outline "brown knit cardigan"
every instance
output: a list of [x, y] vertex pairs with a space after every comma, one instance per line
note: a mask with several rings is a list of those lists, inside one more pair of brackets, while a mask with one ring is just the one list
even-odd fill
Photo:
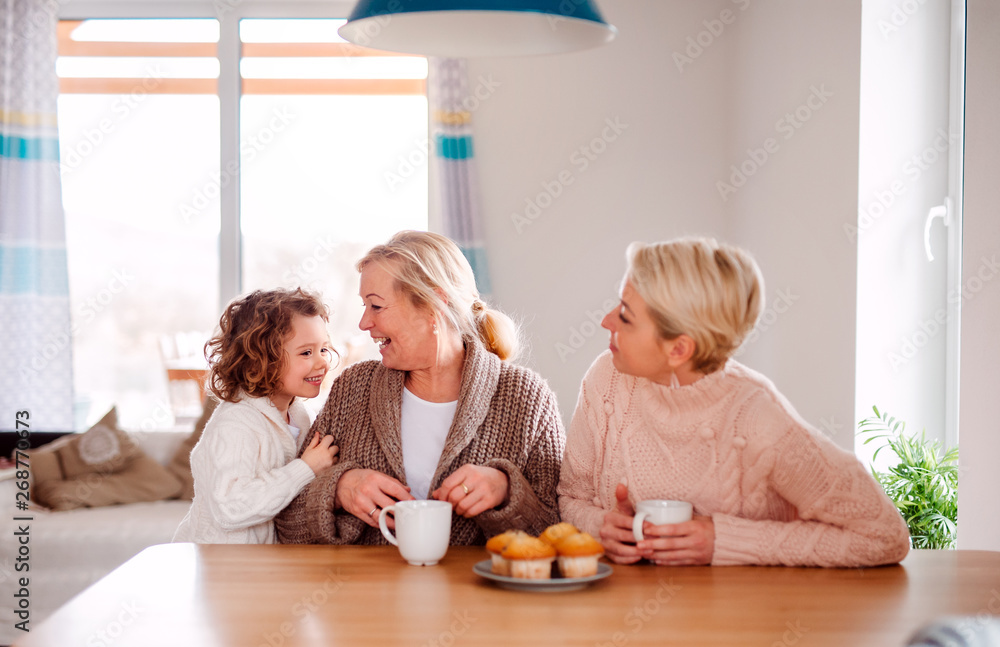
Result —
[[[501, 361], [478, 341], [467, 337], [465, 341], [466, 354], [457, 410], [429, 491], [436, 489], [447, 476], [464, 464], [484, 465], [504, 472], [510, 481], [507, 501], [471, 519], [453, 515], [451, 545], [483, 545], [487, 538], [511, 528], [537, 534], [558, 520], [557, 487], [566, 437], [553, 392], [533, 371]], [[347, 368], [334, 382], [323, 410], [311, 428], [310, 434], [332, 434], [339, 449], [339, 461], [312, 481], [275, 519], [278, 540], [284, 543], [387, 544], [380, 532], [343, 510], [334, 510], [336, 488], [341, 475], [354, 468], [374, 469], [406, 483], [401, 442], [400, 421], [404, 372], [385, 368], [379, 361], [366, 361]]]

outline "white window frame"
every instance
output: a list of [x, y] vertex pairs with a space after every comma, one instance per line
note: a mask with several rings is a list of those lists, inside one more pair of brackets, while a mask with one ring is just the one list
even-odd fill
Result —
[[[950, 208], [947, 241], [947, 294], [962, 294], [964, 165], [965, 147], [965, 88], [966, 66], [966, 0], [951, 0], [951, 34], [949, 108], [949, 132], [961, 134], [957, 142], [949, 148], [948, 187], [948, 201]], [[946, 447], [954, 447], [959, 445], [960, 411], [961, 300], [949, 298], [947, 308], [946, 351], [945, 436]]]

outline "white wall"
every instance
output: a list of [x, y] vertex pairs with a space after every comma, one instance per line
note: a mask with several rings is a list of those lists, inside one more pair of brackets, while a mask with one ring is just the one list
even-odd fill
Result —
[[1000, 6], [992, 0], [969, 0], [968, 5], [964, 243], [963, 282], [969, 295], [963, 303], [962, 330], [960, 422], [959, 548], [1000, 550], [1000, 416], [997, 371], [1000, 364], [1000, 337], [997, 323], [1000, 319], [1000, 266], [1000, 219], [998, 215], [996, 191], [1000, 170], [1000, 131], [996, 120], [1000, 110], [1000, 78], [997, 74], [997, 63], [1000, 59]]
[[716, 166], [720, 174], [732, 164], [752, 169], [766, 152], [767, 158], [737, 193], [728, 196], [726, 229], [719, 234], [750, 249], [759, 260], [768, 289], [767, 306], [760, 322], [760, 335], [739, 358], [769, 376], [806, 418], [845, 448], [853, 449], [854, 378], [855, 374], [856, 245], [844, 235], [844, 224], [856, 222], [861, 2], [767, 1], [752, 4], [741, 16], [727, 81], [731, 89], [727, 159]]
[[[481, 74], [503, 84], [474, 115], [494, 295], [504, 309], [522, 317], [532, 350], [529, 363], [548, 379], [558, 396], [567, 424], [584, 370], [607, 345], [607, 334], [596, 325], [612, 300], [624, 270], [624, 249], [632, 240], [657, 240], [688, 233], [717, 232], [724, 226], [723, 209], [710, 180], [724, 149], [727, 107], [726, 86], [720, 81], [727, 67], [725, 38], [699, 58], [693, 68], [680, 75], [670, 55], [694, 26], [724, 3], [628, 2], [604, 3], [606, 18], [620, 29], [619, 38], [608, 48], [562, 56], [473, 61], [469, 67], [473, 85]], [[544, 204], [552, 203], [535, 215], [527, 201], [540, 202]], [[591, 161], [579, 147], [591, 147]], [[617, 133], [608, 122], [619, 124]]]
[[[602, 49], [557, 57], [473, 61], [470, 67], [473, 86], [481, 74], [503, 84], [475, 113], [476, 137], [495, 297], [503, 308], [522, 316], [533, 347], [529, 363], [551, 382], [568, 423], [584, 371], [607, 344], [607, 334], [590, 322], [614, 295], [624, 269], [624, 249], [633, 240], [656, 241], [687, 234], [708, 234], [747, 246], [759, 258], [769, 289], [770, 322], [740, 359], [765, 372], [813, 424], [826, 427], [844, 448], [853, 445], [855, 254], [842, 233], [842, 223], [854, 220], [857, 197], [857, 149], [860, 23], [860, 2], [824, 3], [664, 0], [620, 0], [600, 4], [607, 19], [621, 30], [617, 41]], [[723, 202], [716, 184], [771, 136], [778, 148], [745, 184]], [[563, 170], [572, 181], [536, 218], [518, 228], [512, 220]], [[834, 92], [788, 140], [776, 122], [806, 102], [815, 86]], [[585, 170], [571, 160], [574, 151], [600, 137], [608, 119], [629, 125]], [[779, 289], [791, 305], [774, 305]]]

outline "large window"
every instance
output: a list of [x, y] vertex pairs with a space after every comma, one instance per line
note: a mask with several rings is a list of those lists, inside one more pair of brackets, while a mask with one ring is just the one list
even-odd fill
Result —
[[[197, 411], [198, 394], [187, 381], [167, 378], [195, 376], [205, 367], [200, 348], [217, 323], [222, 304], [240, 292], [260, 288], [305, 286], [321, 291], [332, 312], [330, 331], [336, 347], [355, 358], [370, 350], [356, 338], [360, 309], [353, 263], [364, 250], [402, 228], [427, 228], [427, 168], [417, 164], [401, 184], [395, 166], [427, 142], [426, 60], [361, 49], [338, 39], [336, 20], [241, 19], [231, 46], [219, 19], [78, 20], [60, 22], [60, 140], [74, 334], [73, 347], [78, 429], [92, 422], [114, 404], [125, 428], [183, 427]], [[237, 69], [237, 83], [227, 83], [226, 69]]]

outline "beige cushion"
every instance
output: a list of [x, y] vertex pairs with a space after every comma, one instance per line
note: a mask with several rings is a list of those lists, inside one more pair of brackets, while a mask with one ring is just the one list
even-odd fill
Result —
[[139, 448], [126, 434], [118, 428], [116, 409], [112, 408], [106, 415], [85, 433], [71, 437], [71, 441], [57, 450], [64, 479], [72, 479], [92, 473], [114, 473], [125, 467], [131, 460], [141, 454]]
[[32, 474], [34, 479], [32, 493], [34, 502], [58, 510], [165, 499], [175, 497], [182, 490], [182, 483], [163, 466], [144, 455], [132, 439], [118, 428], [115, 408], [85, 433], [65, 436], [31, 453]]
[[173, 498], [181, 492], [182, 483], [163, 466], [141, 453], [118, 472], [105, 474], [95, 472], [75, 479], [46, 481], [35, 485], [36, 499], [54, 510], [69, 510], [79, 508], [154, 501]]
[[197, 422], [193, 431], [177, 450], [167, 467], [170, 472], [181, 481], [183, 486], [178, 498], [186, 500], [192, 500], [194, 496], [194, 481], [190, 464], [190, 453], [199, 440], [205, 427], [220, 402], [213, 395], [209, 395], [204, 405], [202, 414]]

